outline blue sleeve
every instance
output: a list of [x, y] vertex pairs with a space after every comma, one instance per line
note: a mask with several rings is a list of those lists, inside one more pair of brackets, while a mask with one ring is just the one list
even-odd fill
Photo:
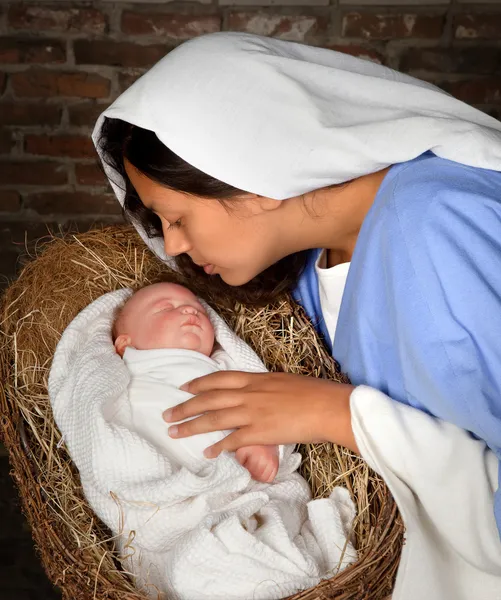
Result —
[[[392, 170], [383, 183], [362, 226], [352, 259], [341, 306], [334, 344], [334, 354], [354, 385], [365, 384], [380, 390], [395, 400], [409, 405], [463, 428], [484, 441], [501, 459], [501, 173], [471, 168], [434, 157], [425, 157]], [[496, 519], [501, 532], [501, 492], [496, 495]]]
[[[431, 379], [422, 379], [418, 361], [406, 360], [404, 382], [409, 394], [423, 404], [423, 408], [431, 413], [462, 426], [484, 441], [501, 460], [501, 196], [480, 196], [474, 191], [458, 193], [443, 190], [438, 198], [428, 204], [424, 215], [397, 204], [396, 213], [416, 285], [414, 292], [422, 296], [418, 301], [429, 314], [428, 331], [434, 331], [430, 354], [426, 358], [432, 363]], [[501, 533], [501, 488], [497, 489], [495, 496], [495, 515]], [[417, 333], [414, 339], [409, 340], [409, 357], [421, 343], [418, 324], [409, 330]], [[404, 295], [400, 299], [412, 308], [414, 299]], [[498, 479], [501, 485], [501, 463]]]
[[[434, 386], [438, 393], [428, 400], [414, 386], [419, 384], [419, 377], [405, 378], [411, 386], [410, 393], [424, 402], [443, 402], [446, 406], [426, 406], [432, 414], [457, 415], [453, 420], [484, 440], [499, 456], [501, 452], [501, 198], [492, 198], [463, 190], [459, 196], [455, 190], [443, 189], [433, 201], [427, 203], [425, 214], [415, 212], [423, 208], [418, 203], [410, 210], [404, 200], [395, 204], [396, 214], [416, 286], [414, 292], [421, 295], [419, 302], [428, 313], [428, 332], [432, 334], [432, 341], [438, 363], [433, 371], [437, 377]], [[420, 345], [419, 327], [415, 327], [416, 339], [410, 341], [413, 347]], [[407, 298], [404, 293], [400, 300], [410, 306], [417, 299]], [[406, 367], [408, 371], [412, 369], [412, 360]]]

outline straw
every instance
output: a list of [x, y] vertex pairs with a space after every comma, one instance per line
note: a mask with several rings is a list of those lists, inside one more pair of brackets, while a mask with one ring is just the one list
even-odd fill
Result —
[[[0, 373], [3, 385], [0, 391], [1, 433], [11, 461], [12, 473], [40, 558], [51, 581], [61, 588], [64, 598], [75, 600], [113, 599], [144, 600], [147, 592], [136, 589], [131, 578], [123, 571], [110, 533], [94, 514], [83, 496], [78, 474], [66, 451], [64, 441], [54, 422], [47, 394], [47, 380], [55, 347], [66, 326], [88, 304], [104, 293], [124, 287], [136, 287], [163, 280], [189, 284], [153, 256], [132, 228], [115, 226], [76, 235], [49, 236], [5, 293], [0, 308]], [[403, 544], [403, 525], [395, 504], [384, 482], [359, 458], [344, 448], [327, 443], [299, 447], [303, 457], [301, 472], [311, 485], [314, 497], [325, 497], [335, 485], [345, 485], [358, 508], [352, 537], [359, 553], [359, 561], [334, 577], [293, 597], [304, 600], [385, 600], [391, 592]], [[340, 382], [348, 380], [340, 373], [301, 308], [284, 295], [272, 305], [262, 308], [252, 308], [238, 304], [229, 309], [226, 302], [211, 302], [236, 333], [252, 346], [270, 370], [317, 376]]]

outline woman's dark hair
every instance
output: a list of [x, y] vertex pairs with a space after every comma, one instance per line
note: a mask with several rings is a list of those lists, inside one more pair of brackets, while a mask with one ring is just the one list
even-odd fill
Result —
[[[105, 118], [98, 143], [104, 159], [125, 181], [124, 217], [130, 222], [140, 223], [149, 237], [163, 237], [160, 218], [143, 205], [125, 170], [124, 157], [144, 175], [169, 189], [189, 194], [217, 200], [226, 205], [235, 197], [246, 192], [218, 180], [206, 174], [187, 163], [163, 144], [153, 132], [128, 123], [119, 119]], [[193, 291], [207, 297], [226, 298], [253, 305], [264, 305], [295, 286], [306, 263], [309, 251], [303, 251], [285, 257], [242, 286], [229, 286], [218, 276], [209, 276], [184, 253], [176, 257], [176, 264], [181, 272], [189, 281]]]

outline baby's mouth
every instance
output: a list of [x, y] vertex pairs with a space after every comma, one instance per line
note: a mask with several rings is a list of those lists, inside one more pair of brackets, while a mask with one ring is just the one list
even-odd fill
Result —
[[191, 315], [186, 321], [182, 323], [182, 326], [197, 326], [197, 327], [201, 328], [199, 317], [194, 315]]

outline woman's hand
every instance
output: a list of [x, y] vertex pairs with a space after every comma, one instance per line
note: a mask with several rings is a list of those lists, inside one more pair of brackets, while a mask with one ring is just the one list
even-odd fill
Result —
[[352, 429], [349, 401], [353, 386], [305, 376], [282, 373], [251, 373], [235, 371], [221, 371], [195, 379], [180, 388], [195, 396], [163, 413], [166, 422], [177, 422], [198, 415], [195, 419], [168, 428], [170, 436], [179, 438], [207, 432], [231, 429], [237, 429], [221, 441], [206, 450], [206, 457], [215, 458], [224, 450], [233, 451], [245, 446], [264, 444], [266, 445], [331, 441], [358, 452]]

